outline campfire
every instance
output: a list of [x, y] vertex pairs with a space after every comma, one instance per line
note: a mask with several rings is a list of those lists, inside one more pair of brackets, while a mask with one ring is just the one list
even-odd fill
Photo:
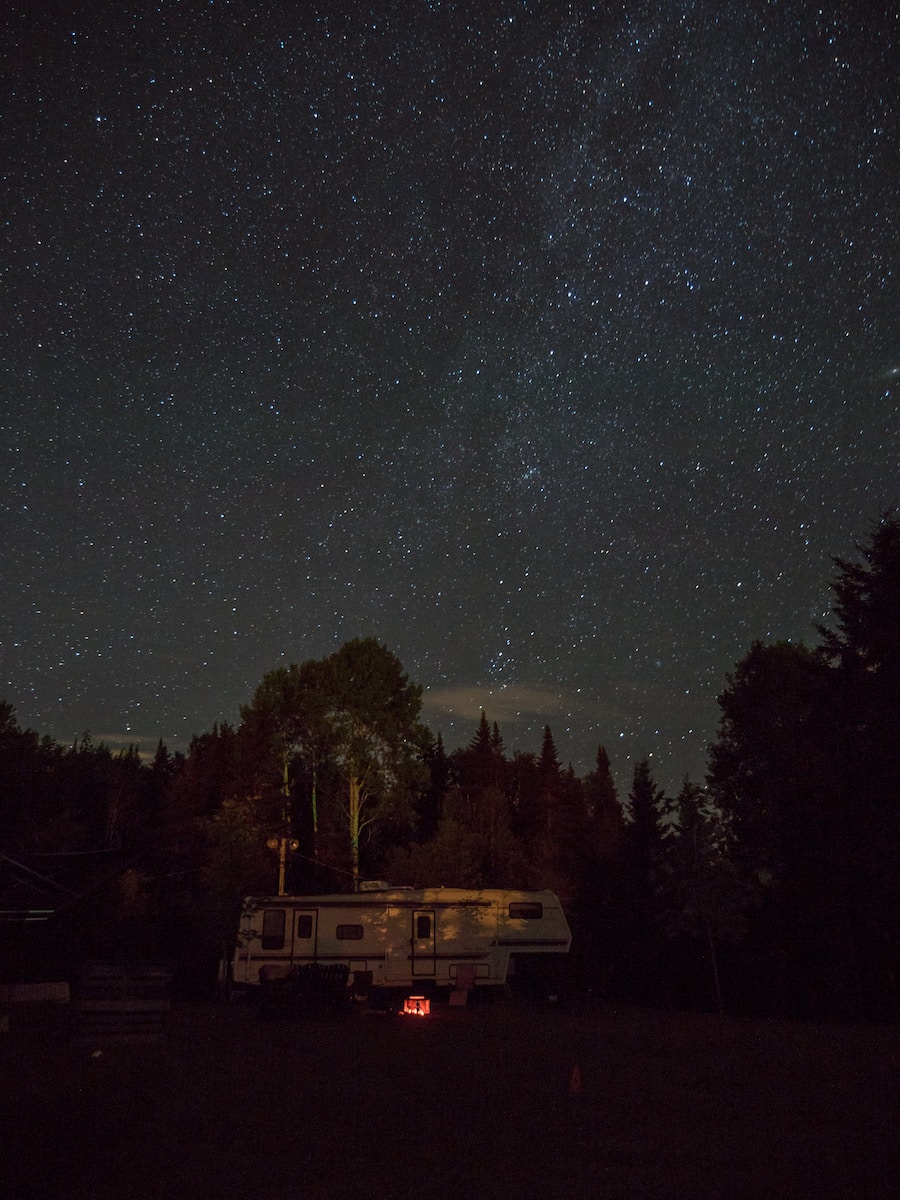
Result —
[[424, 1017], [430, 1014], [430, 999], [424, 996], [410, 996], [405, 999], [402, 1011], [402, 1015], [408, 1015]]

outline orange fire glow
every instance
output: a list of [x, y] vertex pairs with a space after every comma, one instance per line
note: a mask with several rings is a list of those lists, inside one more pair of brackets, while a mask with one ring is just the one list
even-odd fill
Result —
[[402, 1011], [403, 1015], [410, 1015], [423, 1017], [430, 1014], [430, 999], [423, 996], [408, 996], [404, 1002], [404, 1006]]

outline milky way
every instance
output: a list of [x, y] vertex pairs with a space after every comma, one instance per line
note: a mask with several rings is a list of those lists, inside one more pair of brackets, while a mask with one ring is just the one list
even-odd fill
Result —
[[110, 743], [181, 748], [216, 721], [235, 721], [266, 670], [329, 653], [350, 637], [377, 635], [425, 689], [425, 719], [451, 746], [468, 739], [483, 705], [512, 749], [535, 750], [549, 721], [562, 758], [585, 770], [603, 742], [621, 779], [644, 754], [667, 787], [687, 772], [700, 780], [726, 676], [755, 640], [806, 639], [828, 612], [832, 555], [849, 556], [881, 511], [898, 501], [898, 18], [891, 5], [720, 4], [436, 3], [83, 5], [2, 16], [2, 167], [0, 691], [24, 723], [64, 741], [86, 730]]

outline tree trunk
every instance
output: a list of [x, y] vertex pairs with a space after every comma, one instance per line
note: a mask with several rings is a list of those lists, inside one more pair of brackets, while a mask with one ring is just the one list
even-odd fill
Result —
[[362, 802], [362, 794], [360, 780], [355, 774], [351, 772], [349, 782], [349, 825], [351, 848], [351, 860], [353, 884], [353, 892], [359, 892], [359, 857], [360, 821]]
[[706, 918], [704, 924], [710, 956], [715, 995], [718, 1012], [720, 1016], [724, 1013], [724, 1008], [718, 962], [717, 950], [710, 923]]
[[312, 833], [312, 857], [317, 879], [318, 877], [318, 817], [317, 794], [317, 766], [314, 759], [312, 774], [311, 799]]

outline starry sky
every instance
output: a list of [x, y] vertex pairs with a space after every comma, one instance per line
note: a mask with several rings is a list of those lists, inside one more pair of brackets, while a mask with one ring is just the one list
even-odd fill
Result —
[[626, 789], [635, 759], [648, 756], [658, 782], [674, 789], [685, 772], [700, 782], [727, 675], [755, 640], [814, 640], [830, 604], [831, 555], [850, 556], [883, 510], [900, 501], [900, 380], [898, 18], [896, 5], [765, 2], [562, 3], [533, 0], [399, 0], [371, 3], [92, 0], [92, 4], [5, 4], [0, 24], [0, 690], [22, 723], [65, 742], [87, 730], [109, 744], [182, 749], [217, 721], [234, 721], [268, 669], [329, 654], [353, 636], [379, 637], [424, 689], [424, 717], [450, 748], [470, 740], [482, 706], [513, 750], [536, 750], [548, 722], [563, 762], [587, 771], [603, 742]]

